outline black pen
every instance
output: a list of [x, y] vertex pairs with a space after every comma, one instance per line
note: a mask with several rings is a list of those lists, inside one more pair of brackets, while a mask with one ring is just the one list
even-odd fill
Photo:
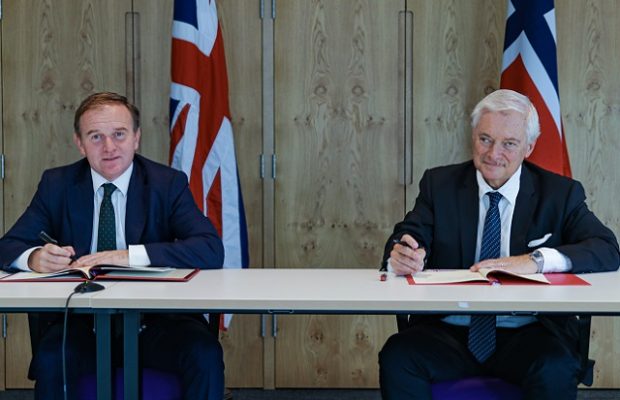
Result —
[[[402, 240], [396, 239], [394, 239], [392, 240], [393, 244], [397, 244], [410, 248], [412, 247], [405, 241], [401, 239]], [[421, 250], [425, 248], [421, 246], [420, 246], [415, 250]]]
[[[50, 244], [53, 244], [59, 246], [58, 241], [49, 236], [45, 231], [41, 230], [38, 236], [43, 242]], [[70, 258], [73, 262], [77, 260], [76, 256], [71, 254]]]
[[411, 248], [411, 247], [406, 241], [399, 239], [394, 239], [392, 240], [393, 244], [397, 244]]

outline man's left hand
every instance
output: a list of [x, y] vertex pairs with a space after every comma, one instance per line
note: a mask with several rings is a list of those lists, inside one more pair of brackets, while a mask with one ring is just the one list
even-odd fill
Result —
[[535, 274], [537, 270], [537, 264], [532, 260], [528, 254], [525, 255], [506, 257], [494, 259], [488, 259], [477, 263], [470, 267], [470, 271], [476, 272], [483, 268], [501, 269], [506, 270], [520, 274]]
[[76, 262], [78, 264], [75, 266], [85, 266], [89, 267], [94, 265], [105, 264], [109, 264], [127, 266], [129, 265], [129, 255], [128, 250], [113, 250], [109, 251], [98, 252], [80, 257]]

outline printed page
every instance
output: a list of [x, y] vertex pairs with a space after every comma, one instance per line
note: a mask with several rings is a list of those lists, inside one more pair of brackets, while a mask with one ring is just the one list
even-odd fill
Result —
[[88, 277], [88, 272], [86, 268], [74, 268], [48, 273], [33, 272], [27, 271], [14, 273], [4, 277], [0, 278], [3, 281], [12, 281], [31, 280], [50, 279], [69, 276], [78, 277], [84, 279]]
[[479, 281], [488, 282], [488, 279], [477, 272], [473, 272], [468, 269], [427, 269], [429, 270], [424, 270], [413, 275], [414, 284], [444, 284], [449, 283], [472, 282]]
[[135, 272], [144, 273], [158, 273], [167, 272], [175, 269], [170, 267], [148, 266], [127, 266], [108, 264], [100, 264], [92, 267], [95, 276], [100, 271], [124, 271], [128, 273], [137, 273]]
[[486, 277], [491, 281], [495, 278], [501, 281], [502, 275], [507, 276], [510, 278], [515, 278], [533, 281], [541, 283], [549, 284], [550, 283], [548, 279], [542, 273], [538, 274], [521, 274], [506, 270], [500, 269], [491, 269], [485, 268], [480, 270], [480, 274]]
[[[118, 279], [122, 280], [125, 279], [130, 280], [134, 279], [155, 280], [180, 280], [189, 277], [194, 271], [194, 269], [181, 269], [169, 268], [157, 270], [153, 270], [153, 268], [140, 269], [140, 273], [134, 269], [124, 269], [126, 270], [119, 269], [110, 271], [98, 276], [99, 279]], [[150, 269], [152, 271], [146, 271], [146, 269]]]

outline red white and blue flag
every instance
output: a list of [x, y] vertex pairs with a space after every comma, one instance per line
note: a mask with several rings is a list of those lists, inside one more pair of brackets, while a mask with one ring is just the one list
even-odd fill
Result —
[[553, 0], [509, 0], [508, 7], [501, 79], [500, 87], [511, 89], [528, 96], [538, 111], [541, 129], [541, 133], [533, 152], [528, 159], [541, 167], [565, 176], [571, 176], [571, 169], [561, 119], [558, 84], [556, 42], [555, 13]]
[[228, 99], [228, 83], [222, 35], [218, 20], [215, 0], [175, 0], [172, 30], [172, 47], [170, 109], [170, 165], [186, 173], [195, 202], [214, 225], [223, 241], [225, 252], [224, 267], [240, 268], [247, 267], [249, 262], [246, 220], [238, 175]]

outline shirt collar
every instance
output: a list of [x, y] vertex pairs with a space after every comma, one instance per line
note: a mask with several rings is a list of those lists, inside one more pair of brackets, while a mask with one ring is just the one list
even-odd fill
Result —
[[[126, 197], [128, 189], [129, 183], [133, 169], [133, 161], [128, 168], [117, 178], [113, 181], [110, 182], [114, 184], [121, 193]], [[93, 169], [91, 167], [91, 173], [93, 184], [93, 189], [95, 194], [101, 185], [109, 182], [109, 181], [102, 176]]]
[[522, 166], [519, 167], [506, 183], [496, 190], [487, 184], [479, 170], [476, 170], [476, 177], [479, 189], [479, 198], [483, 198], [486, 193], [496, 191], [500, 193], [508, 202], [514, 206], [516, 202], [516, 198], [518, 194], [520, 186], [520, 177], [522, 169]]

